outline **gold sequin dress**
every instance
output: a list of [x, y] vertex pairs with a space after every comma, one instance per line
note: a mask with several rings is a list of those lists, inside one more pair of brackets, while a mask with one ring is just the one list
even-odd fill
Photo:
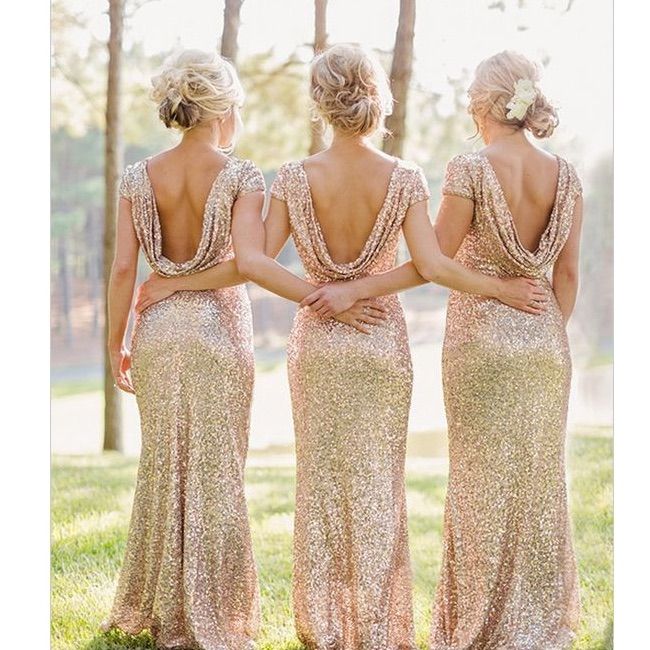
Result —
[[[571, 645], [579, 614], [578, 582], [568, 513], [565, 480], [565, 433], [572, 364], [563, 319], [555, 297], [544, 315], [531, 315], [487, 298], [452, 291], [449, 301], [443, 353], [443, 381], [448, 424], [450, 469], [444, 520], [444, 549], [441, 575], [435, 600], [430, 650], [563, 650]], [[488, 275], [537, 277], [550, 287], [547, 277], [569, 235], [575, 201], [582, 190], [573, 166], [558, 157], [559, 175], [555, 205], [536, 252], [527, 251], [520, 242], [502, 189], [489, 160], [479, 153], [456, 156], [449, 164], [442, 192], [474, 201], [474, 217], [455, 259]]]
[[[211, 291], [180, 291], [148, 308], [136, 321], [132, 342], [132, 377], [141, 418], [142, 446], [133, 508], [125, 555], [113, 608], [105, 627], [116, 627], [134, 635], [149, 628], [156, 639], [156, 647], [210, 650], [241, 650], [250, 648], [259, 624], [259, 594], [244, 492], [244, 467], [247, 450], [254, 370], [251, 307], [244, 285]], [[263, 176], [251, 162], [230, 158], [214, 181], [205, 206], [202, 236], [194, 258], [182, 263], [173, 262], [162, 255], [161, 228], [144, 160], [126, 168], [119, 193], [131, 202], [132, 218], [140, 245], [151, 268], [164, 276], [184, 275], [204, 270], [233, 256], [230, 231], [232, 203], [244, 193], [264, 190]]]
[[[408, 418], [412, 386], [412, 369], [404, 316], [397, 296], [380, 299], [389, 316], [383, 325], [373, 327], [370, 336], [332, 319], [323, 320], [306, 308], [296, 314], [288, 345], [288, 364], [297, 452], [297, 487], [294, 541], [293, 603], [298, 637], [307, 648], [315, 650], [397, 650], [414, 648], [409, 557], [405, 503], [404, 468]], [[331, 258], [313, 208], [307, 177], [302, 162], [288, 163], [281, 168], [271, 190], [273, 196], [287, 203], [292, 236], [309, 281], [315, 283], [349, 280], [393, 269], [403, 219], [410, 204], [427, 198], [428, 192], [421, 170], [398, 160], [389, 182], [387, 194], [370, 235], [357, 259], [349, 263], [336, 263]]]

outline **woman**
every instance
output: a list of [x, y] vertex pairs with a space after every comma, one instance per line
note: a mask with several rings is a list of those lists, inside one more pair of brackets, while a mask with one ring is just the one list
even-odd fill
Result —
[[575, 304], [578, 282], [578, 257], [582, 212], [581, 185], [571, 164], [530, 144], [526, 131], [541, 139], [551, 135], [558, 122], [556, 112], [538, 87], [538, 69], [522, 55], [504, 51], [480, 63], [469, 91], [469, 110], [487, 147], [478, 153], [455, 157], [448, 166], [436, 228], [442, 251], [470, 268], [493, 274], [526, 275], [540, 280], [552, 292], [547, 311], [536, 318], [480, 297], [453, 292], [449, 300], [443, 355], [443, 378], [449, 434], [450, 472], [446, 505], [443, 565], [436, 598], [430, 643], [431, 650], [558, 650], [569, 647], [578, 622], [578, 582], [567, 507], [564, 452], [571, 363], [565, 327]]
[[[366, 334], [307, 309], [297, 312], [288, 345], [288, 361], [297, 451], [297, 489], [294, 540], [294, 610], [299, 640], [310, 649], [391, 650], [414, 648], [409, 559], [404, 492], [405, 451], [412, 379], [411, 362], [403, 311], [395, 295], [373, 301], [349, 299], [342, 309], [362, 307], [363, 323], [355, 316], [351, 322]], [[533, 282], [519, 278], [504, 280], [474, 272], [438, 254], [427, 210], [428, 191], [420, 168], [381, 153], [367, 139], [380, 129], [391, 102], [386, 76], [377, 63], [358, 47], [338, 45], [317, 56], [311, 67], [311, 97], [320, 116], [333, 130], [332, 146], [307, 160], [283, 164], [271, 189], [272, 196], [266, 222], [266, 255], [261, 222], [239, 223], [233, 231], [238, 267], [242, 274], [282, 296], [300, 303], [313, 293], [315, 284], [336, 282], [340, 287], [357, 282], [375, 289], [377, 295], [424, 282], [411, 265], [386, 274], [394, 265], [400, 232], [403, 228], [410, 248], [432, 260], [424, 272], [451, 286], [502, 298], [523, 307], [537, 296], [541, 304], [526, 309], [543, 310], [544, 293]], [[307, 275], [307, 281], [299, 279], [273, 261], [291, 234]]]
[[[116, 627], [134, 635], [149, 628], [159, 648], [250, 649], [259, 624], [258, 584], [252, 551], [243, 482], [254, 368], [250, 302], [232, 257], [231, 226], [263, 208], [264, 178], [252, 163], [225, 156], [237, 129], [243, 92], [233, 67], [216, 55], [186, 50], [153, 79], [153, 93], [163, 124], [184, 133], [178, 146], [126, 168], [121, 182], [115, 258], [109, 290], [109, 352], [116, 384], [123, 390], [136, 393], [142, 428], [142, 451], [127, 545], [115, 601], [106, 628]], [[194, 291], [179, 291], [151, 305], [138, 315], [132, 339], [133, 368], [124, 340], [133, 293], [139, 247], [154, 271]], [[192, 278], [204, 269], [211, 269], [210, 287]]]

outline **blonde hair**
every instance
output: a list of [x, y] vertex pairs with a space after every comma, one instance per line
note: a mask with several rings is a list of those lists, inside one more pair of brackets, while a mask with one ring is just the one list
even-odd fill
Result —
[[187, 50], [167, 60], [160, 74], [152, 78], [152, 98], [158, 105], [159, 116], [166, 127], [184, 131], [209, 120], [223, 118], [232, 110], [242, 106], [244, 99], [244, 92], [234, 67], [226, 60], [215, 53], [210, 53], [197, 50]]
[[[503, 51], [484, 60], [476, 68], [474, 80], [470, 86], [468, 93], [470, 100], [468, 110], [478, 127], [478, 119], [489, 117], [499, 123], [527, 129], [537, 138], [545, 138], [551, 136], [559, 121], [556, 109], [547, 99], [537, 86], [540, 76], [539, 67], [521, 54], [510, 51]], [[527, 79], [534, 83], [535, 97], [522, 119], [507, 117], [508, 110], [507, 105], [514, 95], [516, 82], [522, 79]]]
[[383, 130], [384, 117], [392, 112], [392, 98], [386, 73], [376, 59], [359, 46], [340, 44], [331, 47], [315, 57], [311, 65], [310, 80], [310, 94], [313, 104], [314, 113], [333, 128], [350, 135], [368, 135], [378, 130]]

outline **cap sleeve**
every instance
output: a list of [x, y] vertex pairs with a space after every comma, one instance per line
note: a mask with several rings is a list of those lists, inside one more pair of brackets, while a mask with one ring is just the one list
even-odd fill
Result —
[[128, 165], [123, 171], [119, 185], [118, 191], [120, 197], [130, 201], [132, 200], [133, 190], [133, 165]]
[[289, 182], [289, 166], [285, 163], [279, 168], [276, 176], [271, 186], [270, 195], [275, 198], [286, 202]]
[[264, 177], [259, 168], [251, 161], [243, 161], [240, 170], [237, 197], [238, 198], [245, 194], [258, 191], [264, 192], [266, 188]]
[[447, 166], [444, 179], [442, 186], [442, 195], [457, 196], [474, 201], [474, 188], [471, 173], [471, 164], [466, 155], [458, 155], [451, 159]]
[[411, 183], [412, 183], [410, 196], [409, 199], [409, 207], [415, 203], [427, 200], [430, 198], [430, 193], [427, 181], [423, 171], [418, 165], [413, 170]]
[[569, 163], [568, 164], [570, 183], [571, 187], [576, 197], [582, 196], [583, 190], [582, 184], [579, 176], [573, 164]]

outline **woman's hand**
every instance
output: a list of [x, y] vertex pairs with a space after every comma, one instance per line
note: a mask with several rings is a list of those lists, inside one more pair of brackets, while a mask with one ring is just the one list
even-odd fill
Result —
[[134, 394], [135, 393], [130, 376], [131, 362], [131, 354], [126, 348], [122, 347], [118, 349], [113, 348], [109, 350], [109, 354], [112, 373], [116, 386], [123, 391]]
[[300, 303], [300, 307], [308, 307], [320, 316], [324, 318], [333, 317], [344, 312], [352, 307], [360, 298], [356, 293], [352, 282], [330, 282], [321, 286], [305, 298]]
[[370, 326], [378, 325], [387, 318], [385, 309], [370, 299], [363, 299], [357, 301], [348, 309], [334, 316], [335, 320], [349, 325], [361, 332], [365, 334], [370, 334]]
[[497, 299], [505, 304], [531, 314], [541, 314], [546, 311], [549, 298], [549, 291], [541, 285], [538, 280], [521, 277], [514, 278], [501, 278], [499, 281], [499, 288], [496, 295]]
[[151, 273], [146, 281], [141, 284], [138, 288], [136, 294], [135, 310], [137, 314], [140, 314], [146, 309], [152, 305], [172, 295], [176, 290], [173, 286], [171, 279], [160, 276], [155, 273]]

